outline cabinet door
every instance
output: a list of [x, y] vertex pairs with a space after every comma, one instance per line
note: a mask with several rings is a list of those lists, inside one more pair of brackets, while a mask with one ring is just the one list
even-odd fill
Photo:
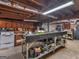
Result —
[[6, 26], [7, 28], [11, 28], [11, 22], [9, 20], [7, 23], [6, 21]]
[[14, 34], [11, 32], [1, 32], [1, 44], [6, 43], [14, 43]]
[[12, 24], [12, 28], [16, 28], [16, 22], [11, 22]]
[[7, 48], [14, 47], [14, 43], [9, 43], [11, 44], [2, 44], [0, 45], [0, 49]]
[[6, 23], [7, 22], [3, 21], [0, 21], [0, 27], [5, 28], [6, 26], [5, 22]]

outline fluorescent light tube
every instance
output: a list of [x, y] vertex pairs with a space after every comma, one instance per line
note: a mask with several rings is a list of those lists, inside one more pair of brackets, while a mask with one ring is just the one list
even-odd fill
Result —
[[74, 5], [74, 2], [72, 1], [69, 2], [64, 4], [55, 8], [50, 10], [43, 13], [43, 15], [47, 15], [48, 14], [59, 10], [65, 8], [69, 6]]

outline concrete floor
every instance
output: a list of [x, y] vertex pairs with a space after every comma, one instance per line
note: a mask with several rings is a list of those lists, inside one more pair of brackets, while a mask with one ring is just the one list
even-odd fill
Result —
[[0, 59], [23, 59], [23, 57], [21, 51], [21, 49], [22, 51], [21, 46], [19, 46], [15, 48], [16, 47], [14, 47], [6, 49], [1, 49], [0, 52]]
[[61, 49], [54, 54], [53, 54], [46, 58], [44, 59], [79, 59], [79, 40], [72, 40], [74, 41], [68, 40], [66, 44], [66, 48], [62, 49]]
[[[59, 50], [55, 53], [53, 54], [52, 52], [48, 57], [44, 58], [41, 59], [79, 59], [79, 40], [67, 40], [66, 46], [67, 47]], [[7, 56], [7, 58], [0, 57], [0, 59], [23, 59], [21, 52], [21, 46], [18, 47], [9, 49], [9, 51], [7, 50], [0, 50], [0, 56]], [[14, 53], [15, 51], [16, 53], [17, 54]], [[14, 52], [11, 51], [13, 50]], [[10, 54], [12, 53], [13, 55]]]

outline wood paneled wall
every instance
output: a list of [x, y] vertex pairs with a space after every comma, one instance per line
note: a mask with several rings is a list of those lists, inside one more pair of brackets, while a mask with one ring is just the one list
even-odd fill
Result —
[[30, 22], [18, 21], [6, 20], [0, 20], [0, 28], [26, 28], [31, 29], [35, 28], [34, 23]]

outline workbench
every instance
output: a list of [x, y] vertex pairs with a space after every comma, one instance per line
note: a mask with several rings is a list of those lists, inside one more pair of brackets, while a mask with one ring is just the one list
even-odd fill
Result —
[[[24, 39], [22, 43], [22, 51], [23, 55], [25, 58], [26, 59], [38, 59], [53, 51], [54, 53], [56, 49], [62, 46], [65, 47], [65, 38], [62, 37], [66, 37], [65, 36], [67, 33], [67, 31], [62, 31], [60, 32], [50, 32], [39, 35], [37, 34], [33, 34], [29, 35], [28, 33], [28, 35], [24, 35]], [[55, 45], [51, 47], [53, 48], [48, 51], [44, 51], [46, 52], [40, 54], [39, 56], [34, 58], [30, 58], [29, 55], [28, 51], [29, 49], [30, 43], [33, 44], [32, 42], [37, 42], [41, 40], [47, 39], [48, 40], [50, 38], [54, 38], [53, 41], [54, 39], [54, 43], [51, 43]], [[60, 43], [61, 44], [57, 45], [57, 38], [60, 38], [58, 37], [62, 38], [60, 39]], [[25, 52], [25, 53], [24, 54], [24, 52]]]

